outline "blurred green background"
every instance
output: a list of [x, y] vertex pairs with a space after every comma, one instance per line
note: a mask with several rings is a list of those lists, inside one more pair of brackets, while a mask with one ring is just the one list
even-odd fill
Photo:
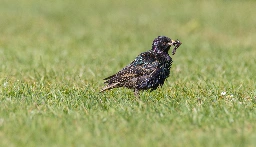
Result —
[[[226, 0], [205, 1], [201, 0], [188, 1], [184, 0], [176, 1], [158, 0], [139, 1], [131, 0], [127, 1], [101, 0], [96, 1], [70, 0], [0, 0], [0, 7], [0, 134], [1, 146], [128, 146], [132, 145], [141, 146], [252, 146], [256, 145], [255, 118], [256, 86], [255, 82], [256, 44], [256, 1]], [[183, 43], [173, 58], [174, 62], [171, 71], [171, 75], [162, 88], [150, 93], [146, 91], [142, 93], [140, 100], [134, 99], [132, 91], [125, 89], [117, 89], [101, 94], [97, 93], [103, 85], [102, 79], [116, 72], [128, 64], [140, 53], [150, 49], [153, 39], [159, 35], [164, 35], [174, 39], [178, 39]], [[220, 92], [227, 92], [224, 97]]]

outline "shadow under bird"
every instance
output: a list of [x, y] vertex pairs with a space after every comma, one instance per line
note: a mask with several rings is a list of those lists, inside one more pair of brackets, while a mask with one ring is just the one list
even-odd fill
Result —
[[139, 91], [146, 90], [150, 89], [151, 91], [157, 89], [157, 87], [162, 86], [167, 78], [169, 77], [170, 73], [170, 69], [173, 61], [168, 52], [171, 46], [175, 46], [171, 54], [174, 55], [177, 49], [182, 43], [178, 40], [173, 40], [165, 36], [159, 36], [155, 38], [152, 44], [152, 49], [146, 52], [139, 54], [131, 63], [115, 74], [104, 79], [106, 86], [102, 88], [100, 92], [101, 92], [115, 88], [121, 87], [125, 87], [134, 90], [135, 97], [139, 95]]

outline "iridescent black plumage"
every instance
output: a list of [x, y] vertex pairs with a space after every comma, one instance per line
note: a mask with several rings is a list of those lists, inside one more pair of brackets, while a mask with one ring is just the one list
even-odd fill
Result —
[[107, 85], [100, 92], [114, 88], [122, 87], [126, 87], [134, 90], [136, 96], [140, 90], [145, 90], [149, 89], [154, 90], [159, 86], [163, 85], [165, 80], [170, 74], [170, 70], [172, 63], [172, 59], [169, 55], [168, 52], [172, 44], [175, 47], [172, 53], [175, 54], [176, 50], [181, 44], [181, 42], [177, 40], [171, 40], [170, 38], [163, 36], [159, 36], [154, 39], [151, 50], [144, 52], [137, 56], [135, 60], [130, 64], [124, 68], [120, 71], [113, 75], [104, 79]]

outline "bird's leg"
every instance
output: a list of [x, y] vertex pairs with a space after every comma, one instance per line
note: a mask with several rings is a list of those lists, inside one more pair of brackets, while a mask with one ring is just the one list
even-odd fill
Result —
[[139, 98], [139, 90], [138, 89], [134, 89], [134, 94], [136, 98]]

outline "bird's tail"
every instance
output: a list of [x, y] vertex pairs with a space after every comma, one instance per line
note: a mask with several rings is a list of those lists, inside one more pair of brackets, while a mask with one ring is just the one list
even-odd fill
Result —
[[100, 92], [101, 92], [112, 89], [118, 87], [118, 84], [120, 83], [113, 83], [108, 85], [107, 85], [100, 90]]

